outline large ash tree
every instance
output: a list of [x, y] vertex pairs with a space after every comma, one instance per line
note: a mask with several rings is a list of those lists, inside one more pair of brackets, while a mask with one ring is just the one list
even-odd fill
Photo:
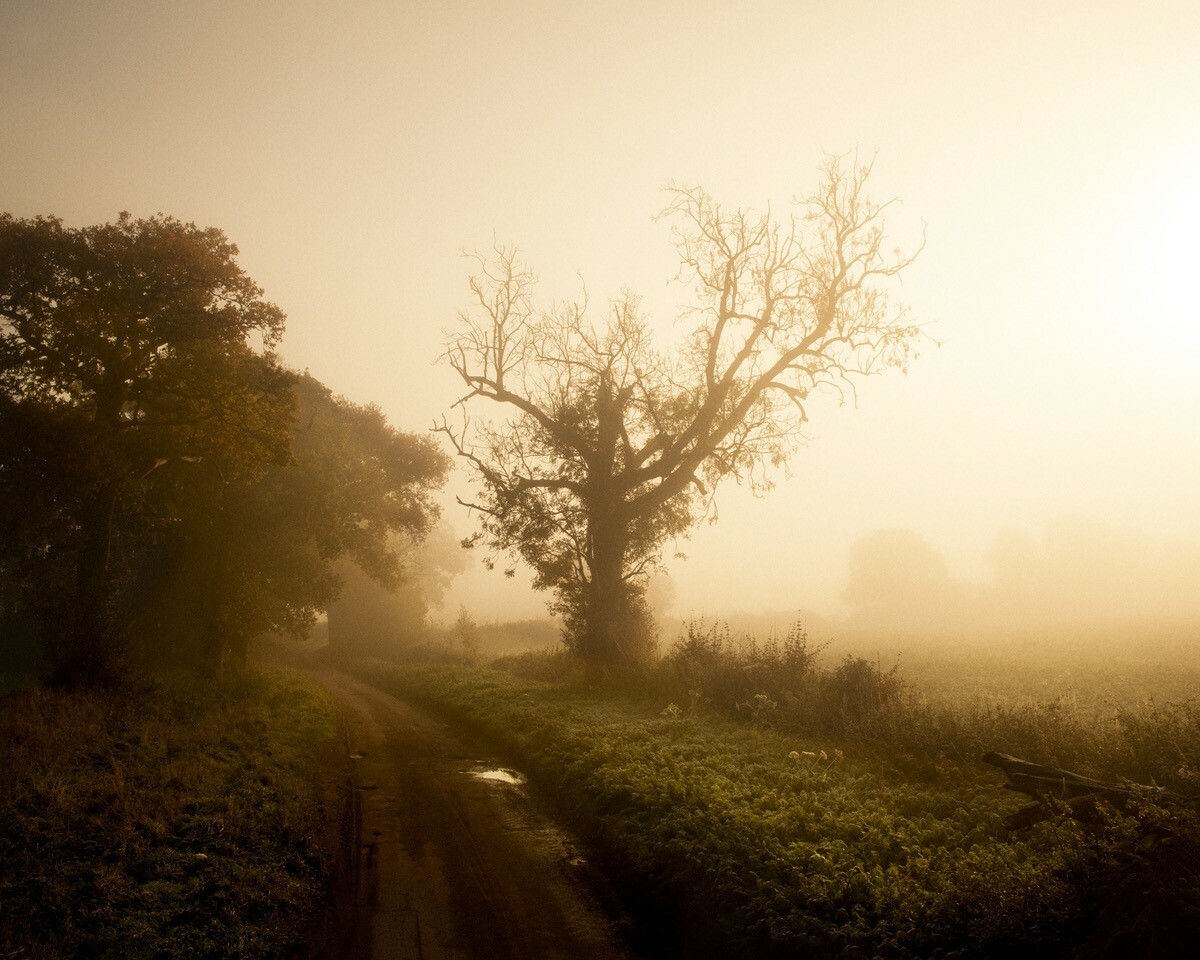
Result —
[[[439, 426], [481, 480], [479, 495], [469, 504], [482, 518], [475, 541], [522, 557], [534, 570], [536, 587], [554, 591], [553, 609], [565, 618], [567, 645], [595, 667], [633, 663], [650, 652], [652, 633], [643, 595], [646, 576], [665, 544], [711, 513], [718, 484], [731, 476], [761, 494], [803, 438], [810, 398], [820, 389], [851, 395], [856, 378], [908, 365], [921, 332], [888, 297], [887, 286], [916, 256], [885, 249], [884, 209], [865, 192], [871, 165], [846, 165], [835, 159], [823, 165], [819, 189], [788, 219], [723, 208], [700, 188], [673, 188], [666, 214], [673, 220], [683, 279], [695, 296], [681, 319], [691, 331], [672, 353], [655, 348], [637, 296], [628, 292], [611, 304], [605, 323], [592, 323], [584, 303], [534, 304], [535, 277], [509, 248], [483, 259], [470, 284], [473, 300], [448, 342], [446, 358], [468, 389], [458, 403], [463, 420]], [[471, 416], [471, 410], [490, 406], [494, 416]]]

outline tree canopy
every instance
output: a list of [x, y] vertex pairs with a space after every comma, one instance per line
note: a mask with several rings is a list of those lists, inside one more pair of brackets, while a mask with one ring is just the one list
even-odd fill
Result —
[[178, 519], [145, 569], [139, 633], [146, 645], [170, 637], [172, 646], [211, 666], [243, 660], [248, 640], [263, 633], [304, 634], [320, 612], [329, 610], [342, 592], [348, 567], [392, 588], [399, 583], [405, 551], [397, 547], [398, 536], [413, 544], [422, 540], [439, 513], [431, 494], [445, 479], [449, 461], [430, 436], [406, 433], [391, 426], [378, 408], [341, 399], [313, 377], [303, 373], [293, 383], [300, 404], [292, 428], [292, 460], [285, 465], [271, 465], [253, 482], [212, 484], [196, 473], [182, 493]]
[[125, 649], [191, 644], [210, 665], [223, 665], [255, 632], [299, 627], [331, 600], [339, 584], [330, 564], [347, 554], [380, 579], [395, 576], [396, 561], [386, 545], [395, 530], [420, 536], [436, 514], [428, 493], [443, 481], [449, 462], [430, 439], [396, 432], [377, 409], [333, 398], [319, 382], [284, 370], [273, 352], [285, 328], [283, 314], [237, 264], [238, 249], [220, 232], [161, 215], [73, 229], [50, 217], [19, 219], [0, 214], [0, 493], [8, 506], [0, 523], [0, 613], [7, 622], [37, 623], [62, 673], [87, 679], [111, 674]]
[[[732, 476], [761, 494], [801, 441], [812, 395], [823, 389], [850, 396], [856, 379], [892, 367], [905, 368], [915, 352], [921, 331], [889, 298], [886, 287], [916, 256], [885, 250], [884, 205], [871, 201], [865, 189], [871, 166], [826, 162], [817, 191], [789, 219], [724, 208], [700, 187], [671, 187], [668, 208], [684, 280], [694, 297], [682, 318], [690, 331], [671, 353], [655, 347], [638, 296], [628, 291], [610, 304], [604, 323], [593, 323], [586, 301], [535, 305], [535, 277], [512, 249], [498, 248], [470, 280], [472, 303], [449, 338], [445, 358], [468, 389], [458, 403], [464, 419], [439, 425], [482, 483], [479, 496], [467, 503], [482, 519], [477, 541], [520, 555], [534, 570], [536, 586], [555, 591], [554, 608], [567, 618], [566, 642], [594, 664], [635, 660], [646, 651], [648, 616], [642, 594], [645, 574], [669, 539], [684, 534], [712, 509], [717, 486]], [[496, 416], [469, 414], [482, 404], [490, 405]]]

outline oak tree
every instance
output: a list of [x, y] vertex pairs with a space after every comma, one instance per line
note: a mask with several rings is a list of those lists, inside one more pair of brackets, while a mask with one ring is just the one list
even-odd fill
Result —
[[[566, 643], [590, 663], [602, 666], [636, 661], [649, 652], [649, 618], [643, 595], [646, 572], [658, 561], [664, 542], [684, 534], [713, 509], [715, 490], [732, 477], [761, 494], [801, 440], [815, 391], [852, 395], [856, 378], [908, 365], [921, 331], [889, 297], [887, 286], [916, 256], [886, 248], [883, 205], [870, 200], [866, 188], [871, 166], [831, 159], [822, 167], [819, 188], [788, 218], [724, 208], [700, 187], [672, 187], [666, 214], [672, 219], [683, 279], [694, 296], [681, 318], [689, 333], [669, 352], [656, 347], [637, 295], [627, 292], [610, 305], [604, 322], [593, 322], [584, 302], [534, 303], [535, 277], [512, 249], [498, 248], [470, 280], [472, 300], [449, 339], [444, 358], [465, 384], [461, 421], [438, 425], [481, 482], [478, 497], [466, 503], [482, 518], [475, 540], [520, 556], [533, 568], [535, 586], [554, 591], [553, 608], [566, 619]], [[483, 405], [493, 414], [471, 414]]]

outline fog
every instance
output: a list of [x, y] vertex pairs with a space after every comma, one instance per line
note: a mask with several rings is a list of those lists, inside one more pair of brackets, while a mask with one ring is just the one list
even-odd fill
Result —
[[[434, 360], [467, 295], [464, 249], [519, 243], [550, 297], [586, 290], [599, 306], [628, 286], [642, 293], [663, 349], [679, 341], [686, 290], [669, 282], [678, 268], [667, 224], [656, 220], [665, 182], [700, 183], [728, 205], [778, 206], [810, 190], [825, 152], [877, 153], [874, 195], [901, 197], [888, 222], [897, 244], [928, 239], [901, 292], [928, 337], [909, 372], [868, 379], [846, 406], [832, 397], [812, 408], [807, 440], [763, 499], [731, 483], [717, 494], [717, 519], [668, 549], [657, 605], [675, 617], [792, 609], [857, 629], [967, 636], [1194, 622], [1200, 617], [1200, 319], [1192, 280], [1200, 171], [1200, 15], [1192, 3], [914, 4], [760, 2], [734, 17], [723, 3], [294, 3], [281, 4], [0, 3], [0, 124], [10, 133], [0, 165], [0, 206], [18, 216], [54, 213], [73, 226], [159, 211], [223, 228], [240, 247], [244, 268], [290, 316], [282, 356], [356, 402], [375, 402], [402, 428], [424, 431], [457, 398], [454, 374]], [[465, 605], [483, 620], [541, 615], [545, 605], [520, 567], [512, 580], [475, 563], [445, 595], [444, 616]], [[453, 500], [471, 489], [462, 471], [444, 495], [445, 536], [466, 537], [474, 522]]]
[[1200, 622], [1196, 585], [1200, 580], [1200, 547], [1196, 543], [1156, 541], [1133, 530], [1114, 528], [1078, 518], [1059, 518], [1035, 533], [1007, 529], [998, 535], [985, 554], [986, 576], [977, 580], [954, 575], [944, 559], [918, 532], [902, 529], [879, 530], [852, 545], [844, 600], [851, 622], [864, 627], [891, 628], [901, 632], [926, 631], [936, 634], [1027, 632], [1067, 626], [1083, 631], [1128, 627], [1138, 630]]

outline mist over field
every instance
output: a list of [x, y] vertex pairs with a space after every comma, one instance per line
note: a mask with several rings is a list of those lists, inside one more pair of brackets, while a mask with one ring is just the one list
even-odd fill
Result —
[[587, 958], [1192, 960], [1200, 910], [1200, 305], [1195, 286], [1200, 200], [1200, 9], [1192, 0], [959, 3], [480, 0], [0, 0], [0, 735], [0, 958]]
[[[678, 347], [687, 299], [663, 210], [665, 183], [700, 183], [725, 205], [781, 209], [811, 188], [813, 171], [827, 153], [877, 155], [872, 195], [902, 201], [888, 211], [889, 242], [910, 249], [925, 231], [926, 245], [896, 292], [927, 336], [907, 375], [872, 378], [845, 407], [834, 396], [814, 397], [805, 444], [762, 501], [733, 485], [718, 493], [719, 520], [665, 550], [679, 615], [737, 609], [811, 609], [832, 617], [864, 613], [874, 600], [845, 598], [852, 548], [879, 530], [913, 529], [945, 560], [944, 607], [933, 622], [1025, 622], [1040, 610], [1052, 621], [1182, 613], [1200, 534], [1200, 397], [1192, 371], [1200, 344], [1187, 252], [1200, 206], [1195, 130], [1194, 11], [1169, 3], [1142, 17], [1120, 4], [953, 8], [927, 3], [886, 11], [867, 3], [824, 9], [764, 2], [730, 23], [710, 9], [556, 6], [533, 3], [436, 7], [370, 4], [353, 13], [313, 2], [239, 10], [236, 30], [222, 29], [221, 5], [195, 4], [142, 19], [129, 4], [5, 4], [2, 116], [22, 137], [0, 167], [0, 195], [14, 215], [54, 212], [73, 225], [159, 210], [223, 227], [242, 249], [244, 266], [289, 315], [280, 356], [355, 401], [377, 403], [399, 427], [423, 431], [459, 396], [453, 375], [433, 361], [467, 296], [468, 252], [513, 242], [537, 274], [544, 301], [588, 292], [596, 319], [624, 285], [638, 293], [660, 349]], [[444, 617], [465, 605], [486, 617], [537, 617], [545, 608], [521, 564], [513, 581], [474, 562], [445, 598]], [[445, 521], [460, 539], [475, 527], [453, 496], [470, 497], [469, 473], [460, 469], [443, 499]], [[901, 599], [896, 622], [912, 618], [928, 599]], [[695, 51], [724, 49], [719, 66]], [[1037, 570], [1013, 569], [1024, 555]]]

